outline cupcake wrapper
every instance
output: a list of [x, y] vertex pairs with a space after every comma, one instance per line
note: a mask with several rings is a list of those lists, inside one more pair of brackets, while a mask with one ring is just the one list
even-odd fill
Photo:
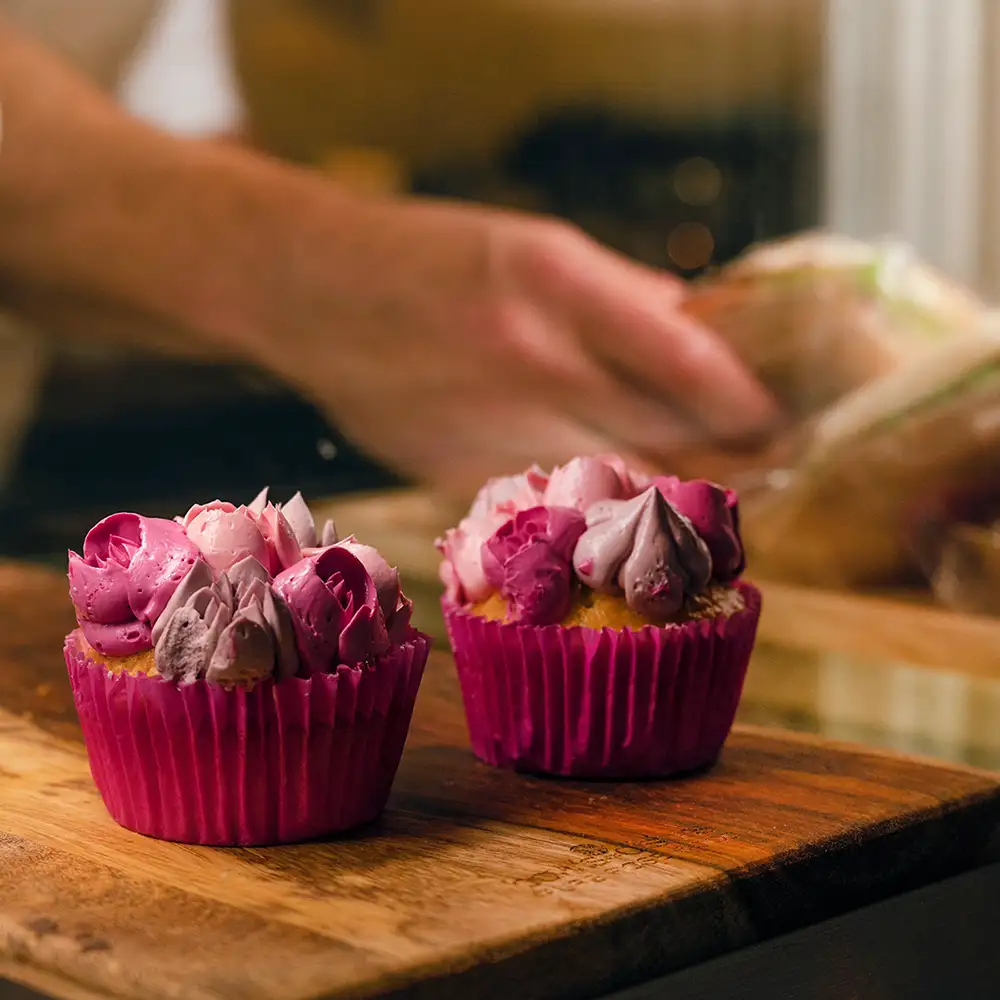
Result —
[[444, 601], [444, 611], [456, 662], [473, 750], [486, 764], [535, 773], [586, 778], [627, 778], [660, 777], [695, 770], [715, 761], [733, 725], [762, 607], [759, 590], [743, 582], [737, 584], [747, 606], [735, 615], [662, 628], [649, 626], [638, 631], [552, 626], [538, 627], [485, 620]]
[[64, 653], [94, 779], [110, 815], [123, 827], [160, 839], [207, 845], [257, 845], [286, 843], [332, 834], [374, 820], [384, 808], [402, 753], [429, 649], [429, 639], [418, 633], [367, 667], [339, 667], [336, 672], [230, 689], [200, 681], [185, 686], [149, 676], [114, 675], [88, 658], [79, 632], [67, 636]]

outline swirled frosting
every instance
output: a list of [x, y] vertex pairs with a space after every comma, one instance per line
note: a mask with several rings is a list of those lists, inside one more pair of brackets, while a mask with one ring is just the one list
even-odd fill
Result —
[[712, 561], [708, 547], [689, 521], [678, 512], [655, 486], [650, 486], [645, 492], [629, 501], [609, 500], [592, 505], [587, 514], [587, 529], [580, 538], [573, 555], [573, 565], [580, 580], [595, 591], [622, 594], [630, 608], [651, 619], [666, 619], [681, 610], [687, 596], [703, 592], [712, 577]]
[[168, 680], [189, 683], [199, 680], [227, 684], [282, 678], [370, 660], [409, 637], [412, 602], [402, 593], [398, 573], [374, 549], [350, 538], [338, 543], [335, 526], [329, 520], [318, 533], [313, 515], [299, 493], [284, 505], [268, 503], [266, 489], [247, 507], [218, 500], [192, 507], [185, 516], [171, 521], [122, 512], [104, 519], [86, 535], [82, 556], [69, 553], [70, 591], [85, 638], [98, 653], [108, 657], [127, 657], [153, 648], [156, 672]]
[[274, 589], [284, 600], [290, 610], [304, 673], [332, 670], [340, 664], [353, 665], [385, 652], [391, 646], [385, 619], [381, 611], [375, 582], [359, 558], [346, 547], [334, 545], [313, 556], [307, 557], [278, 576], [274, 582]]
[[738, 578], [745, 568], [745, 555], [739, 532], [738, 498], [736, 493], [703, 480], [682, 481], [676, 477], [657, 477], [653, 482], [669, 503], [690, 522], [706, 544], [712, 557], [713, 577], [721, 583], [728, 583]]
[[494, 533], [519, 513], [539, 506], [572, 508], [583, 513], [593, 502], [604, 499], [630, 498], [647, 485], [647, 478], [629, 470], [619, 456], [606, 456], [577, 458], [547, 474], [536, 466], [519, 475], [492, 479], [480, 489], [467, 516], [435, 543], [443, 557], [439, 572], [449, 598], [458, 603], [480, 601], [493, 591], [483, 569], [483, 545]]
[[536, 625], [558, 623], [568, 614], [576, 585], [621, 596], [635, 613], [650, 620], [666, 620], [677, 615], [692, 599], [704, 596], [711, 584], [728, 585], [740, 576], [744, 568], [744, 552], [739, 533], [737, 494], [705, 481], [683, 481], [671, 476], [651, 479], [628, 469], [619, 457], [577, 458], [547, 475], [536, 467], [519, 476], [489, 481], [479, 493], [466, 518], [436, 543], [443, 556], [441, 575], [450, 601], [473, 606], [497, 592], [505, 599], [512, 619]]
[[295, 675], [299, 664], [290, 615], [282, 599], [272, 591], [270, 573], [254, 556], [247, 556], [214, 578], [205, 562], [198, 562], [181, 583], [161, 617], [152, 630], [157, 667], [162, 676], [187, 682], [203, 677], [215, 682], [240, 682]]
[[507, 600], [519, 621], [532, 624], [543, 624], [561, 620], [569, 610], [572, 599], [572, 561], [575, 544], [587, 527], [584, 515], [572, 508], [539, 506], [518, 513], [501, 527], [484, 545], [483, 562], [487, 582]]
[[[300, 492], [296, 492], [287, 503], [276, 505], [276, 509], [288, 523], [299, 546], [303, 553], [334, 544], [339, 540], [334, 521], [327, 519], [321, 530], [317, 530], [314, 516]], [[255, 515], [263, 515], [269, 508], [268, 498], [269, 488], [265, 487], [247, 507]]]
[[70, 595], [75, 606], [78, 623], [91, 646], [104, 655], [126, 656], [151, 648], [151, 629], [182, 580], [203, 555], [180, 526], [169, 520], [143, 517], [133, 513], [117, 513], [103, 519], [85, 537], [82, 557], [73, 551], [68, 554]]
[[280, 510], [272, 504], [267, 504], [258, 512], [246, 506], [237, 507], [228, 502], [216, 500], [206, 505], [194, 505], [180, 522], [216, 573], [221, 573], [244, 558], [252, 557], [265, 566], [272, 575], [293, 564], [301, 558], [301, 548], [289, 523]]
[[387, 562], [375, 548], [359, 543], [352, 536], [339, 543], [339, 546], [347, 550], [357, 557], [369, 574], [375, 586], [379, 607], [384, 618], [390, 643], [401, 643], [409, 628], [414, 604], [403, 594], [397, 569], [389, 566]]

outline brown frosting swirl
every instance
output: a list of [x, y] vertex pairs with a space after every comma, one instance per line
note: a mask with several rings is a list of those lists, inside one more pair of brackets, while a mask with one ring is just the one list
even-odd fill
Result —
[[182, 581], [153, 629], [156, 668], [164, 678], [189, 683], [199, 678], [218, 683], [242, 683], [295, 674], [299, 664], [291, 622], [283, 601], [271, 589], [269, 572], [257, 559], [248, 556], [214, 579], [206, 563], [198, 562]]
[[623, 595], [629, 607], [637, 613], [654, 620], [666, 619], [680, 611], [687, 597], [703, 592], [712, 578], [712, 560], [707, 546], [689, 521], [672, 506], [654, 485], [631, 500], [607, 500], [593, 504], [587, 511], [587, 528], [577, 543], [573, 558], [574, 569], [582, 582], [596, 591]]

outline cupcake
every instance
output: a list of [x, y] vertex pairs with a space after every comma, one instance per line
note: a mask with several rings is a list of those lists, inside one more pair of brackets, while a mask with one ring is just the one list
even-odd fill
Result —
[[410, 626], [411, 602], [404, 596], [396, 573], [375, 550], [350, 537], [340, 542], [331, 521], [318, 532], [311, 512], [299, 493], [283, 506], [268, 503], [266, 489], [247, 507], [214, 500], [173, 521], [120, 512], [103, 519], [87, 534], [81, 554], [69, 553], [69, 585], [79, 627], [65, 638], [65, 658], [95, 782], [110, 814], [123, 827], [161, 839], [209, 845], [257, 845], [283, 843], [332, 834], [374, 820], [383, 809], [400, 760], [430, 641]]
[[639, 476], [615, 457], [578, 458], [547, 475], [536, 467], [516, 477], [492, 480], [480, 491], [467, 517], [436, 543], [442, 554], [443, 608], [456, 663], [473, 751], [485, 762], [502, 768], [582, 778], [643, 778], [667, 776], [699, 769], [715, 761], [733, 724], [762, 606], [758, 589], [741, 580], [744, 564], [736, 494], [708, 482]]

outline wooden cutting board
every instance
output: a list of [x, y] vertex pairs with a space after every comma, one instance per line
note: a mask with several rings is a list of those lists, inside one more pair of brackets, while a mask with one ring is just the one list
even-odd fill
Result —
[[713, 771], [682, 781], [613, 784], [545, 780], [495, 771], [477, 762], [468, 750], [452, 661], [443, 650], [432, 657], [390, 806], [381, 823], [338, 841], [268, 849], [209, 849], [151, 841], [118, 828], [105, 813], [91, 782], [60, 657], [61, 634], [73, 624], [61, 574], [0, 564], [0, 891], [0, 973], [56, 996], [205, 1000], [367, 996], [483, 998], [591, 996], [670, 972], [997, 860], [1000, 848], [1000, 782], [991, 775], [762, 730], [738, 728]]

